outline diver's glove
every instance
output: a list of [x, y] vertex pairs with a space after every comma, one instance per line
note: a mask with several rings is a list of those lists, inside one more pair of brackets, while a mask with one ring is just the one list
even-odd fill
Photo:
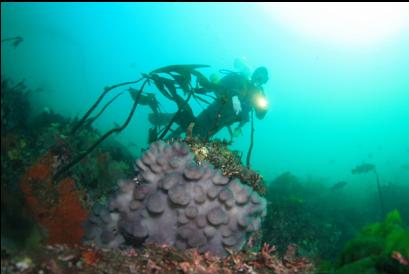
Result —
[[236, 96], [232, 97], [232, 102], [234, 111], [237, 116], [242, 110], [240, 101], [238, 97], [239, 96]]

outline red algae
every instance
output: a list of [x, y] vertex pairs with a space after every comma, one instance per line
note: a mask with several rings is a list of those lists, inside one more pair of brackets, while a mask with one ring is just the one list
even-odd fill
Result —
[[52, 180], [54, 157], [52, 153], [48, 152], [43, 156], [28, 169], [20, 184], [22, 192], [24, 193], [26, 201], [35, 219], [42, 227], [46, 229], [48, 235], [47, 242], [50, 244], [64, 244], [71, 245], [80, 244], [84, 232], [82, 224], [87, 216], [87, 212], [81, 202], [82, 193], [75, 189], [75, 181], [70, 178], [64, 178], [57, 184], [53, 184]]

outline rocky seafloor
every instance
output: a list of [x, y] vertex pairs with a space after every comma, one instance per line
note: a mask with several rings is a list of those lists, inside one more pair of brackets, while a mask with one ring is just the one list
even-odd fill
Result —
[[284, 257], [274, 253], [276, 248], [266, 245], [258, 252], [243, 251], [230, 254], [223, 258], [214, 256], [209, 253], [199, 254], [196, 248], [182, 251], [163, 245], [148, 245], [142, 249], [129, 248], [124, 250], [104, 249], [98, 249], [92, 246], [80, 246], [70, 247], [63, 245], [45, 245], [35, 251], [12, 254], [2, 251], [1, 258], [1, 273], [51, 273], [55, 274], [76, 273], [96, 273], [117, 274], [146, 273], [246, 273], [275, 273], [279, 274], [294, 273], [311, 273], [313, 269], [313, 264], [305, 258], [295, 256], [296, 248], [290, 245]]

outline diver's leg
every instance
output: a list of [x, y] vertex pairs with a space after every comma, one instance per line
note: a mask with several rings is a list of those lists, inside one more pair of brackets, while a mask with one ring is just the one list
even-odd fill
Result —
[[230, 137], [230, 142], [233, 142], [233, 136], [234, 138], [233, 133], [233, 132], [230, 125], [228, 126], [227, 126]]
[[207, 139], [212, 135], [211, 133], [217, 126], [218, 120], [222, 106], [218, 101], [215, 101], [205, 109], [197, 116], [193, 130], [193, 136], [198, 137], [202, 139]]

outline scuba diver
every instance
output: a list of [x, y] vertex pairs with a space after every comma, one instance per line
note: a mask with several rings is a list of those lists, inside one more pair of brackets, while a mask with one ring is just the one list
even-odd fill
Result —
[[[234, 135], [230, 127], [235, 123], [240, 123], [234, 132], [240, 133], [242, 126], [248, 122], [251, 113], [251, 134], [250, 147], [247, 156], [247, 166], [250, 167], [250, 157], [253, 144], [254, 127], [253, 122], [253, 115], [255, 111], [257, 119], [263, 119], [267, 111], [268, 104], [262, 87], [268, 80], [268, 73], [266, 67], [260, 67], [255, 70], [251, 77], [248, 77], [249, 73], [230, 72], [217, 83], [210, 81], [197, 69], [210, 66], [201, 64], [186, 64], [182, 65], [172, 65], [159, 68], [147, 73], [143, 73], [139, 79], [106, 87], [94, 103], [72, 128], [70, 132], [72, 136], [82, 127], [91, 125], [115, 99], [119, 97], [123, 92], [119, 93], [106, 103], [98, 113], [92, 117], [89, 117], [109, 92], [120, 87], [128, 86], [128, 90], [134, 102], [126, 119], [122, 125], [117, 125], [105, 133], [89, 147], [63, 166], [52, 176], [55, 180], [76, 165], [106, 139], [113, 134], [121, 132], [129, 125], [138, 104], [150, 107], [152, 112], [149, 116], [149, 121], [154, 125], [149, 131], [149, 142], [161, 139], [176, 138], [185, 133], [187, 138], [194, 137], [207, 140], [224, 127], [228, 127], [232, 140]], [[170, 115], [160, 111], [160, 105], [154, 93], [144, 93], [144, 87], [154, 84], [163, 96], [177, 104], [178, 111]], [[209, 104], [196, 118], [189, 104], [191, 98]], [[141, 82], [139, 89], [130, 87]], [[178, 124], [178, 129], [172, 129], [172, 124]], [[212, 102], [205, 100], [204, 96], [212, 98]], [[178, 94], [178, 90], [183, 91], [183, 95]], [[209, 94], [214, 93], [216, 97]]]
[[[264, 67], [260, 67], [255, 70], [249, 80], [243, 73], [231, 72], [222, 78], [216, 86], [214, 91], [217, 99], [197, 116], [193, 130], [192, 135], [207, 139], [215, 134], [223, 128], [227, 127], [232, 138], [240, 134], [242, 128], [249, 120], [251, 111], [254, 110], [258, 119], [263, 119], [266, 115], [268, 104], [262, 87], [268, 80], [268, 70]], [[239, 123], [233, 133], [231, 126], [236, 123]]]
[[[230, 71], [221, 79], [216, 83], [212, 83], [207, 92], [213, 92], [216, 96], [215, 100], [211, 103], [200, 113], [195, 118], [189, 105], [185, 105], [181, 112], [185, 114], [179, 115], [176, 122], [179, 126], [169, 134], [168, 138], [176, 138], [190, 130], [192, 136], [207, 140], [226, 126], [232, 139], [240, 134], [242, 128], [250, 119], [251, 112], [254, 111], [256, 116], [260, 120], [264, 118], [268, 109], [268, 104], [264, 93], [263, 86], [268, 80], [268, 70], [264, 67], [259, 67], [253, 73], [250, 79], [246, 73]], [[154, 112], [149, 117], [149, 121], [155, 126], [162, 126], [168, 123], [171, 118], [175, 114], [165, 113], [160, 113]], [[231, 128], [234, 123], [239, 123], [233, 132]], [[177, 107], [182, 108], [181, 103]], [[182, 111], [185, 107], [187, 111]]]

